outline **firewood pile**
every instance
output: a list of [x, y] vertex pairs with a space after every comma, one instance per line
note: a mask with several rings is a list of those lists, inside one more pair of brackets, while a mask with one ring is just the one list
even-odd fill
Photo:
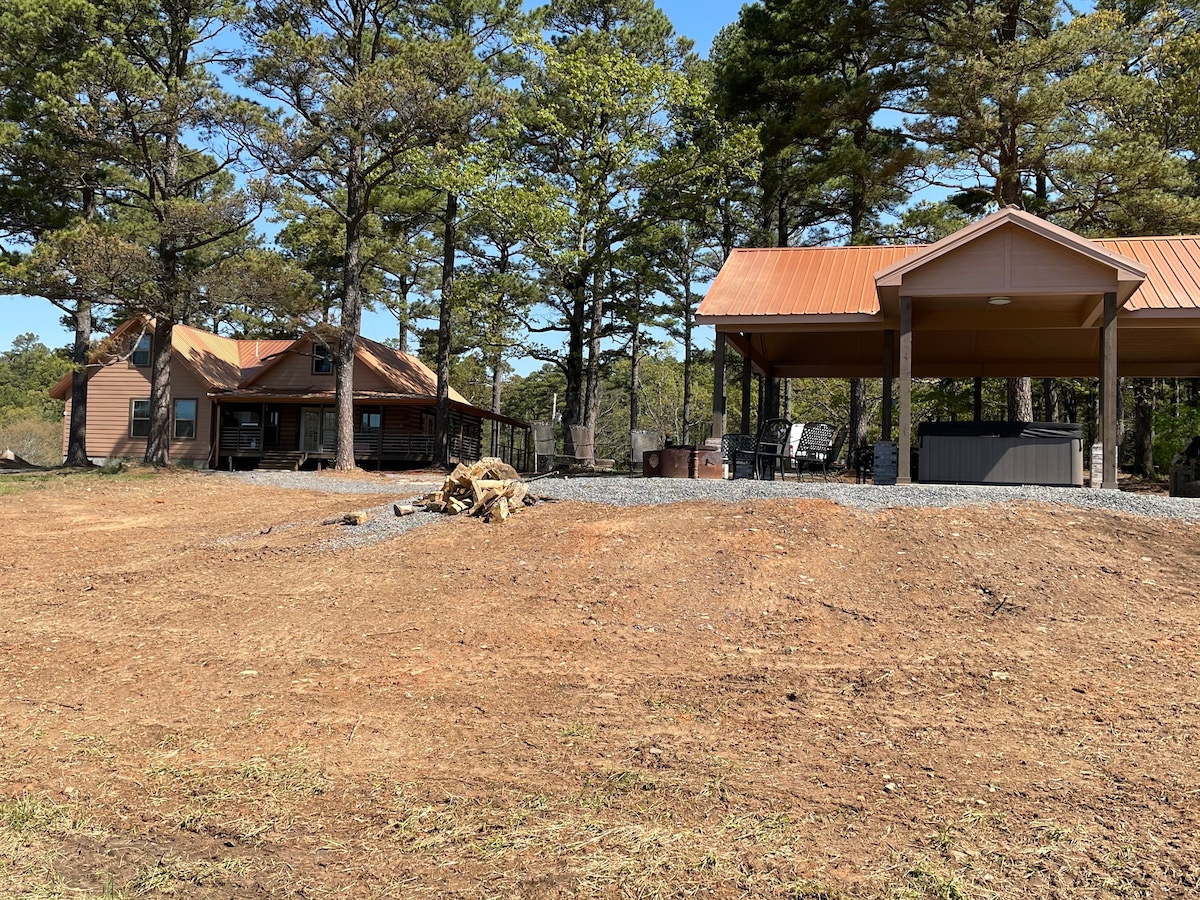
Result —
[[[482, 518], [487, 522], [503, 522], [518, 510], [540, 499], [529, 493], [528, 486], [511, 466], [496, 458], [486, 458], [470, 465], [459, 464], [446, 479], [441, 489], [414, 501], [412, 506], [423, 507], [426, 511], [457, 515], [463, 514]], [[404, 515], [397, 506], [396, 515]]]

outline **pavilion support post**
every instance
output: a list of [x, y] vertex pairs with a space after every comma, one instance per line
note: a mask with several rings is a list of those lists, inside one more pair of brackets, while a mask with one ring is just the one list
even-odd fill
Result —
[[912, 367], [912, 298], [903, 295], [900, 299], [899, 370], [899, 399], [898, 484], [911, 484], [911, 428], [912, 420], [911, 397]]
[[973, 420], [976, 422], [982, 422], [982, 395], [983, 381], [982, 377], [976, 376], [973, 380]]
[[[741, 376], [741, 392], [742, 396], [741, 415], [741, 433], [750, 435], [751, 409], [751, 395], [752, 365], [748, 355], [743, 360], [743, 366]], [[742, 335], [748, 339], [750, 335]]]
[[882, 440], [888, 441], [892, 439], [893, 405], [893, 386], [895, 330], [884, 330], [883, 363], [882, 414]]
[[712, 402], [712, 420], [711, 437], [720, 438], [724, 436], [726, 425], [726, 386], [725, 382], [726, 340], [723, 333], [717, 332], [714, 352], [714, 382]]
[[1101, 416], [1102, 420], [1101, 439], [1103, 445], [1102, 488], [1107, 489], [1117, 489], [1118, 424], [1117, 419], [1117, 295], [1111, 292], [1104, 294], [1103, 324], [1101, 331]]

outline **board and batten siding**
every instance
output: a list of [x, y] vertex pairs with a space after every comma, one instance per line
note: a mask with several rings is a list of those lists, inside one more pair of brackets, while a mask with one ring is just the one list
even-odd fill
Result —
[[[92, 459], [142, 459], [145, 455], [147, 439], [130, 437], [131, 400], [150, 398], [150, 367], [138, 367], [125, 360], [111, 365], [100, 367], [89, 378], [87, 437], [87, 456]], [[172, 358], [171, 377], [172, 399], [196, 399], [197, 405], [196, 438], [171, 440], [171, 459], [202, 465], [208, 461], [211, 439], [212, 405], [207, 395], [207, 389], [177, 353]], [[68, 394], [64, 416], [63, 453], [65, 457], [69, 435], [70, 410], [72, 398]]]

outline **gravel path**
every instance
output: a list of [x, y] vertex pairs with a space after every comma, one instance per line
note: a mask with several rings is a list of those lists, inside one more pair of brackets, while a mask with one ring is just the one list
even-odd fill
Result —
[[[733, 503], [747, 500], [805, 498], [830, 500], [847, 507], [871, 511], [895, 507], [947, 508], [978, 505], [1035, 502], [1161, 518], [1200, 522], [1200, 500], [1136, 493], [1072, 488], [916, 485], [886, 487], [835, 482], [795, 482], [719, 481], [586, 476], [541, 478], [531, 488], [536, 495], [619, 506], [653, 505], [702, 500], [712, 500]], [[382, 476], [378, 478], [340, 478], [308, 472], [210, 473], [210, 477], [232, 478], [249, 484], [347, 494], [376, 494], [388, 496], [389, 503], [368, 508], [372, 520], [361, 526], [329, 526], [336, 530], [321, 547], [328, 550], [367, 546], [419, 527], [444, 521], [444, 516], [421, 512], [405, 517], [394, 517], [390, 502], [431, 492], [441, 483], [437, 476]]]

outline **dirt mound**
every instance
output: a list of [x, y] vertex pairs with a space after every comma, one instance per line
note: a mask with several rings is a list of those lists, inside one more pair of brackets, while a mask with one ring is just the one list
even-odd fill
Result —
[[76, 888], [134, 898], [170, 891], [193, 897], [781, 897], [800, 898], [1181, 897], [1199, 885], [1200, 605], [1195, 578], [1200, 526], [1038, 506], [856, 513], [824, 502], [782, 501], [612, 510], [567, 502], [534, 507], [501, 526], [459, 516], [367, 548], [322, 552], [322, 521], [356, 499], [241, 486], [219, 478], [72, 478], [1, 500], [0, 571], [0, 895]]

